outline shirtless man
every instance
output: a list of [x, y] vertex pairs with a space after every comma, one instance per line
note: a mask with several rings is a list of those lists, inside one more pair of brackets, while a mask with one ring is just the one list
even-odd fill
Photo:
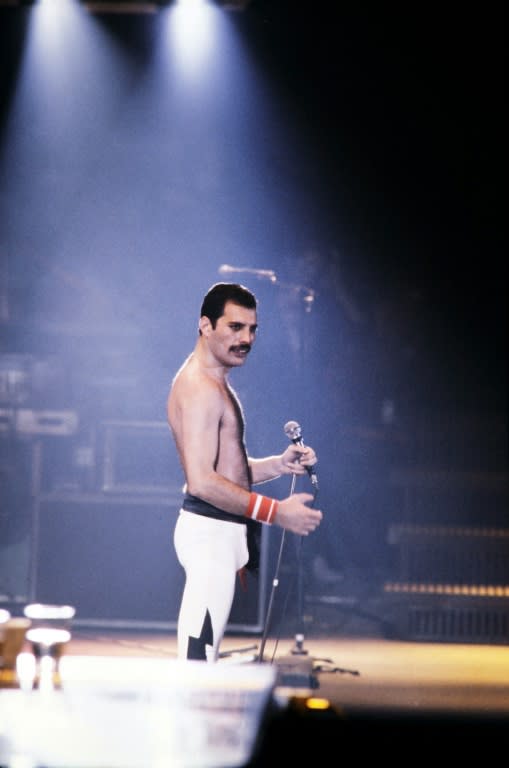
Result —
[[241, 405], [228, 380], [230, 369], [244, 365], [257, 332], [257, 300], [245, 286], [229, 283], [216, 283], [206, 294], [201, 307], [197, 344], [173, 379], [167, 403], [167, 416], [185, 476], [185, 496], [174, 531], [174, 544], [178, 559], [185, 571], [186, 579], [178, 620], [178, 658], [216, 661], [233, 602], [236, 576], [248, 563], [247, 524], [253, 520], [260, 524], [274, 524], [299, 535], [307, 535], [319, 525], [323, 514], [307, 505], [314, 499], [311, 493], [296, 493], [280, 501], [253, 492], [251, 487], [286, 474], [304, 475], [317, 461], [313, 448], [290, 444], [282, 454], [254, 459], [248, 456], [244, 441], [244, 419]]

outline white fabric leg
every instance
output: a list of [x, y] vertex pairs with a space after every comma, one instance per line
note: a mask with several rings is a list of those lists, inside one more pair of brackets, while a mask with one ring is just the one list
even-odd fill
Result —
[[[248, 562], [247, 533], [245, 525], [220, 520], [181, 510], [174, 530], [174, 546], [179, 561], [185, 571], [186, 579], [179, 613], [177, 634], [179, 659], [193, 658], [191, 647], [200, 647], [205, 643], [206, 660], [212, 662], [217, 660], [220, 646], [230, 614], [235, 592], [236, 573]], [[213, 635], [206, 632], [209, 618]]]

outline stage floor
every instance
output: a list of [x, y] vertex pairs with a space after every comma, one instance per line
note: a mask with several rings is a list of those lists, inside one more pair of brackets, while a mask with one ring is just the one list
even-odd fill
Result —
[[[63, 697], [45, 698], [31, 692], [1, 691], [0, 713], [6, 721], [4, 736], [12, 734], [13, 743], [26, 744], [27, 729], [44, 759], [29, 768], [159, 768], [177, 764], [180, 768], [272, 768], [286, 764], [338, 766], [354, 756], [356, 760], [389, 759], [392, 766], [406, 766], [416, 760], [442, 765], [482, 754], [495, 759], [506, 745], [509, 730], [509, 645], [410, 642], [344, 632], [315, 632], [301, 638], [288, 633], [277, 639], [252, 634], [227, 634], [217, 665], [177, 663], [175, 631], [149, 632], [73, 627], [61, 661]], [[259, 678], [270, 672], [270, 685], [261, 680], [261, 689], [268, 701], [266, 715], [252, 717], [252, 703], [258, 694]], [[22, 655], [32, 658], [27, 643]], [[147, 749], [156, 757], [144, 759]], [[0, 757], [2, 757], [2, 731], [0, 727]]]
[[[264, 663], [275, 664], [281, 672], [280, 679], [285, 689], [295, 687], [296, 693], [302, 694], [300, 681], [316, 695], [327, 699], [342, 713], [356, 715], [367, 713], [385, 715], [452, 717], [468, 719], [509, 718], [509, 645], [406, 642], [377, 637], [321, 635], [303, 639], [303, 654], [296, 653], [295, 637], [287, 635], [277, 640], [268, 636], [264, 645]], [[174, 633], [109, 632], [86, 629], [74, 629], [66, 654], [74, 656], [149, 657], [163, 659], [176, 659], [176, 637]], [[243, 635], [229, 635], [223, 640], [222, 655], [217, 664], [257, 663], [262, 641], [261, 636]]]

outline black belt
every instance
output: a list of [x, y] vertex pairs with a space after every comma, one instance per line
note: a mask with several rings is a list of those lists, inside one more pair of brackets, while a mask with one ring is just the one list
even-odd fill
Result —
[[189, 494], [185, 494], [182, 506], [183, 509], [197, 514], [221, 520], [233, 522], [245, 525], [247, 524], [247, 518], [224, 511], [199, 498]]

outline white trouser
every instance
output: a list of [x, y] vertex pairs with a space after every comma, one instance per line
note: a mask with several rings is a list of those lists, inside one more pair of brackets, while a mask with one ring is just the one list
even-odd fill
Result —
[[179, 659], [200, 658], [213, 662], [217, 660], [221, 641], [224, 635], [235, 593], [236, 573], [248, 562], [247, 529], [243, 524], [215, 519], [181, 509], [174, 531], [174, 546], [179, 561], [185, 571], [186, 577], [179, 614], [177, 633]]

